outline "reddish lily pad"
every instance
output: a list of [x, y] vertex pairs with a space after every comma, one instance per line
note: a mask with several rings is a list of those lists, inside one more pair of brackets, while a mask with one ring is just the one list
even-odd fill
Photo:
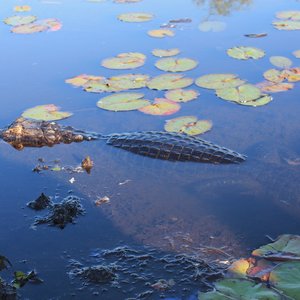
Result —
[[193, 84], [193, 79], [184, 77], [184, 75], [180, 74], [164, 74], [155, 77], [150, 80], [147, 84], [148, 88], [156, 90], [167, 90], [184, 88], [189, 86]]
[[13, 27], [11, 30], [11, 32], [18, 34], [28, 34], [40, 32], [47, 31], [48, 27], [44, 25], [40, 25], [35, 23], [29, 23], [31, 24], [27, 24]]
[[233, 74], [209, 74], [200, 77], [196, 79], [195, 83], [200, 87], [210, 89], [220, 89], [232, 87], [236, 87], [246, 82], [242, 80], [237, 77], [237, 75]]
[[97, 106], [100, 108], [107, 110], [114, 111], [129, 111], [139, 109], [148, 105], [151, 103], [147, 100], [143, 99], [144, 95], [145, 94], [139, 93], [118, 93], [120, 94], [116, 94], [105, 97], [101, 99], [97, 102]]
[[77, 76], [76, 76], [69, 79], [65, 80], [65, 82], [72, 85], [76, 87], [82, 87], [86, 85], [89, 81], [95, 81], [104, 79], [104, 77], [97, 76], [91, 75], [82, 74]]
[[242, 46], [240, 47], [234, 47], [227, 50], [227, 54], [231, 57], [237, 59], [245, 60], [252, 59], [259, 59], [265, 56], [265, 52], [262, 50], [258, 48], [250, 47], [246, 47]]
[[123, 53], [119, 54], [115, 57], [106, 59], [102, 61], [102, 66], [103, 66], [110, 69], [133, 69], [141, 66], [144, 65], [146, 57], [144, 54], [135, 52], [130, 52], [128, 53]]
[[154, 16], [153, 15], [148, 13], [143, 13], [138, 12], [134, 13], [125, 13], [118, 16], [118, 18], [120, 21], [127, 22], [146, 22], [152, 20]]
[[176, 89], [174, 90], [170, 90], [165, 93], [165, 97], [169, 100], [176, 102], [187, 102], [196, 99], [199, 95], [199, 93], [195, 90], [188, 90], [180, 89]]
[[165, 57], [174, 56], [180, 53], [180, 50], [176, 48], [172, 48], [174, 49], [166, 49], [168, 50], [160, 49], [154, 49], [152, 52], [153, 55], [159, 57]]
[[180, 108], [180, 104], [174, 102], [167, 99], [161, 98], [156, 98], [153, 104], [146, 106], [138, 110], [146, 114], [155, 115], [170, 115], [176, 113]]
[[168, 72], [181, 72], [191, 70], [195, 68], [198, 64], [198, 62], [192, 59], [186, 58], [162, 58], [155, 63], [155, 66], [159, 69]]
[[59, 111], [60, 108], [53, 104], [46, 104], [48, 105], [44, 105], [36, 106], [32, 108], [28, 109], [23, 112], [22, 117], [30, 119], [40, 120], [47, 121], [52, 121], [64, 119], [69, 117], [73, 114], [72, 113]]
[[261, 91], [266, 92], [274, 93], [279, 92], [283, 92], [291, 89], [295, 86], [293, 84], [289, 83], [277, 83], [268, 81], [264, 81], [256, 85]]

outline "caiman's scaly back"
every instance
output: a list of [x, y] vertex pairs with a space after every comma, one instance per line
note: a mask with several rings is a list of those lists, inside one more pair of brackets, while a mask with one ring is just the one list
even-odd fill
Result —
[[19, 151], [25, 147], [41, 147], [46, 146], [51, 147], [54, 145], [62, 143], [68, 144], [74, 142], [78, 142], [105, 139], [107, 144], [116, 147], [138, 154], [154, 158], [175, 161], [187, 161], [213, 163], [239, 163], [244, 161], [246, 157], [236, 152], [201, 139], [197, 137], [193, 137], [183, 134], [154, 131], [139, 132], [104, 135], [77, 130], [69, 126], [62, 126], [55, 122], [38, 121], [19, 118], [4, 130], [0, 131], [0, 137]]

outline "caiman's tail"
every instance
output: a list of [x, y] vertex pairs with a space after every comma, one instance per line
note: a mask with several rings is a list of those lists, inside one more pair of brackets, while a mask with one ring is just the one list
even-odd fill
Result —
[[19, 151], [25, 147], [36, 147], [51, 146], [62, 143], [68, 144], [74, 142], [78, 142], [105, 139], [107, 144], [116, 147], [138, 154], [154, 158], [175, 161], [187, 161], [213, 163], [239, 163], [245, 161], [246, 156], [226, 148], [219, 146], [196, 137], [192, 137], [185, 134], [151, 131], [114, 134], [106, 135], [78, 130], [68, 126], [62, 126], [54, 122], [28, 120], [23, 118], [19, 118], [6, 129], [0, 131], [0, 137]]

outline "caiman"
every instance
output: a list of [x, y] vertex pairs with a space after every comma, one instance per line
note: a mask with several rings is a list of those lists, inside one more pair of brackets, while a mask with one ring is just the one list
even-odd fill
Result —
[[9, 126], [0, 131], [0, 138], [11, 145], [16, 149], [20, 150], [26, 147], [40, 147], [47, 146], [51, 147], [57, 144], [97, 140], [106, 140], [106, 144], [116, 147], [138, 154], [154, 158], [172, 161], [187, 161], [211, 163], [219, 164], [238, 163], [243, 162], [247, 157], [229, 149], [214, 144], [199, 138], [181, 133], [174, 133], [155, 131], [145, 131], [104, 135], [102, 134], [77, 130], [69, 126], [63, 126], [55, 122], [40, 121], [25, 119], [20, 117]]

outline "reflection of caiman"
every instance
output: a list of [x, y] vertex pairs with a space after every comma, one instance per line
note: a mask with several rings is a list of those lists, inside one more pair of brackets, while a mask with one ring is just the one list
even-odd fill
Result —
[[245, 156], [228, 149], [203, 140], [199, 138], [189, 136], [182, 134], [154, 131], [136, 132], [105, 135], [77, 130], [68, 126], [62, 126], [54, 122], [36, 121], [19, 118], [7, 128], [0, 132], [0, 137], [19, 151], [25, 147], [36, 147], [51, 146], [62, 143], [68, 144], [74, 142], [88, 141], [102, 139], [106, 140], [107, 144], [138, 154], [155, 158], [174, 161], [187, 161], [217, 163], [238, 163], [245, 160]]

